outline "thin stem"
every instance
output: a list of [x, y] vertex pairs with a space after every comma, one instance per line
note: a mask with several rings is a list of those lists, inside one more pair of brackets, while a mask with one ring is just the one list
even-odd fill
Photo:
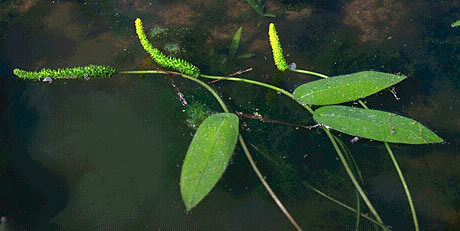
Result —
[[[382, 227], [388, 229], [384, 224], [380, 223], [373, 219], [369, 216], [360, 212], [359, 205], [357, 209], [355, 209], [347, 205], [328, 195], [324, 193], [310, 184], [306, 182], [302, 181], [302, 184], [306, 186], [308, 188], [317, 193], [321, 196], [331, 201], [332, 202], [337, 204], [365, 218], [373, 223]], [[274, 163], [274, 165], [280, 169], [282, 169], [282, 166], [275, 161], [271, 157], [260, 150], [256, 146], [251, 144], [251, 146], [271, 163], [275, 162]], [[357, 193], [358, 198], [360, 198], [360, 196], [358, 192]]]
[[358, 100], [358, 102], [363, 108], [368, 109], [369, 109], [365, 103], [361, 100]]
[[[265, 180], [263, 176], [260, 172], [255, 163], [244, 141], [243, 137], [240, 134], [238, 137], [239, 141], [248, 160], [251, 166], [258, 177], [272, 198], [294, 227], [299, 231], [303, 231], [284, 206], [268, 184]], [[147, 73], [158, 74], [170, 74], [177, 75], [195, 82], [206, 88], [215, 98], [219, 103], [225, 112], [230, 113], [227, 107], [221, 98], [210, 86], [198, 79], [187, 75], [175, 72], [167, 72], [159, 70], [149, 70], [147, 71], [123, 71], [118, 74], [143, 74]]]
[[[419, 227], [418, 220], [416, 214], [415, 208], [409, 189], [407, 185], [404, 177], [397, 161], [390, 147], [386, 141], [385, 140], [384, 144], [390, 157], [397, 172], [404, 189], [406, 196], [407, 197], [411, 212], [415, 228], [415, 231], [419, 231]], [[361, 100], [357, 100], [365, 109], [369, 109]]]
[[352, 181], [355, 187], [358, 191], [366, 204], [371, 212], [377, 220], [379, 222], [383, 224], [382, 220], [367, 197], [363, 190], [354, 176], [348, 164], [345, 159], [345, 158], [328, 128], [324, 127], [323, 128], [323, 129], [326, 133], [334, 147], [349, 177]]
[[323, 78], [328, 78], [328, 76], [326, 76], [326, 75], [315, 72], [305, 70], [297, 69], [292, 69], [288, 68], [288, 70], [295, 72], [306, 74], [317, 76]]
[[417, 231], [419, 230], [419, 226], [418, 221], [416, 214], [415, 208], [413, 203], [409, 189], [403, 176], [402, 172], [394, 155], [387, 142], [384, 142], [386, 148], [390, 156], [395, 167], [400, 178], [402, 184], [404, 188], [410, 207], [414, 223], [415, 229]]
[[[223, 80], [235, 81], [239, 82], [243, 82], [261, 86], [267, 88], [268, 88], [281, 93], [290, 98], [296, 102], [297, 102], [294, 95], [291, 93], [281, 88], [268, 84], [253, 80], [244, 79], [242, 78], [228, 77]], [[212, 79], [218, 79], [223, 78], [220, 76], [215, 76], [205, 75], [201, 74], [202, 77]], [[314, 113], [312, 109], [307, 105], [301, 105], [305, 108], [312, 114]]]
[[268, 192], [273, 199], [281, 210], [295, 227], [296, 229], [300, 231], [302, 230], [290, 214], [285, 208], [281, 202], [268, 184], [265, 180], [263, 176], [260, 172], [251, 156], [249, 151], [241, 135], [238, 136], [239, 140], [244, 152], [250, 163], [254, 171]]
[[[348, 162], [350, 162], [354, 168], [355, 171], [358, 175], [359, 179], [361, 183], [364, 183], [363, 178], [360, 171], [358, 166], [351, 152], [345, 145], [337, 136], [333, 135], [336, 141], [339, 145], [346, 157]], [[357, 231], [359, 230], [360, 218], [360, 209], [361, 211], [360, 202], [360, 195], [357, 189], [356, 191], [356, 201], [357, 205], [356, 206], [357, 210], [356, 212], [357, 214], [356, 219], [355, 230]]]
[[[306, 186], [315, 192], [329, 200], [351, 211], [355, 213], [358, 211], [355, 209], [333, 198], [322, 192], [309, 184], [305, 183]], [[361, 216], [373, 223], [383, 228], [383, 229], [390, 230], [385, 225], [375, 220], [366, 214], [360, 213]]]

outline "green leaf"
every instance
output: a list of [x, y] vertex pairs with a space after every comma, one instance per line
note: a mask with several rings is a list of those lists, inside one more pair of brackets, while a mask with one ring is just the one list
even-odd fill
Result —
[[354, 107], [333, 105], [335, 106], [324, 106], [314, 111], [314, 119], [318, 122], [333, 129], [353, 136], [357, 136], [374, 140], [395, 143], [415, 144], [438, 143], [444, 141], [434, 133], [419, 122], [412, 119], [388, 112], [376, 110], [363, 109]]
[[232, 40], [231, 44], [229, 48], [229, 55], [232, 57], [234, 57], [236, 53], [239, 46], [240, 36], [241, 38], [242, 27], [239, 27], [239, 28], [235, 33]]
[[239, 120], [236, 115], [229, 113], [219, 113], [211, 116], [204, 120], [198, 129], [188, 149], [182, 168], [180, 183], [181, 195], [188, 212], [193, 208], [210, 192], [224, 172], [235, 147], [237, 139], [239, 126]]
[[263, 16], [264, 12], [263, 14], [264, 8], [264, 4], [260, 1], [262, 0], [246, 0], [246, 1], [253, 9], [254, 10], [260, 15]]
[[452, 26], [450, 27], [456, 27], [460, 26], [460, 20], [458, 20], [450, 25]]
[[294, 92], [295, 99], [301, 104], [318, 105], [322, 105], [337, 104], [355, 100], [369, 96], [393, 85], [405, 79], [405, 76], [373, 71], [364, 71], [360, 72], [323, 79], [304, 84], [296, 88]]
[[256, 55], [253, 53], [245, 53], [240, 55], [239, 55], [234, 59], [245, 59], [250, 58]]
[[266, 13], [262, 16], [267, 17], [274, 17], [272, 18], [276, 17], [276, 15], [272, 13]]

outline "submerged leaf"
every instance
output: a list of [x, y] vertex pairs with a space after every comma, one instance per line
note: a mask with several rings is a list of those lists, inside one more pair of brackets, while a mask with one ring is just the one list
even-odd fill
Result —
[[241, 37], [242, 27], [239, 27], [239, 28], [235, 33], [232, 40], [231, 44], [229, 48], [229, 55], [232, 57], [234, 57], [236, 53], [239, 46], [239, 42]]
[[188, 212], [193, 208], [210, 192], [226, 169], [229, 160], [234, 150], [237, 141], [239, 120], [236, 115], [229, 113], [219, 113], [211, 116], [204, 120], [199, 127], [191, 143], [186, 155], [182, 169], [180, 184], [181, 194]]
[[261, 0], [246, 0], [246, 1], [253, 9], [255, 11], [260, 15], [263, 16], [264, 12], [263, 14], [264, 8], [264, 4], [262, 4]]
[[234, 59], [247, 59], [255, 56], [255, 54], [253, 53], [245, 53], [240, 55], [239, 55]]
[[412, 119], [388, 112], [376, 110], [365, 109], [346, 106], [324, 106], [314, 111], [314, 119], [318, 122], [333, 129], [353, 136], [357, 136], [374, 140], [394, 143], [417, 144], [436, 143], [443, 142], [443, 139], [438, 136], [419, 122]]
[[450, 25], [452, 26], [450, 27], [459, 27], [460, 25], [460, 20], [458, 20]]
[[297, 87], [294, 92], [294, 95], [297, 101], [302, 104], [319, 105], [337, 104], [355, 100], [369, 96], [393, 85], [405, 79], [405, 76], [373, 71], [363, 71], [361, 72], [333, 77], [310, 82]]

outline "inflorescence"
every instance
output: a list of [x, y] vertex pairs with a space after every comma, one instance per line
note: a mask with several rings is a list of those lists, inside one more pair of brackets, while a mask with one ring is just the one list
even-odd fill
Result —
[[47, 77], [50, 77], [54, 79], [62, 78], [64, 79], [68, 78], [71, 79], [86, 78], [84, 79], [91, 78], [106, 78], [110, 77], [117, 71], [114, 67], [103, 65], [89, 65], [87, 66], [78, 67], [59, 69], [43, 69], [39, 71], [27, 71], [19, 69], [14, 69], [13, 72], [16, 75], [21, 78], [30, 80], [39, 79], [43, 79]]
[[180, 59], [174, 57], [166, 56], [157, 49], [152, 46], [152, 45], [148, 40], [143, 27], [141, 19], [137, 18], [135, 21], [136, 32], [143, 47], [150, 55], [155, 62], [160, 65], [164, 67], [171, 68], [178, 71], [182, 73], [196, 78], [200, 75], [200, 71], [197, 67], [190, 63], [184, 60]]
[[270, 44], [272, 48], [274, 61], [277, 67], [280, 71], [285, 71], [288, 67], [288, 66], [284, 58], [283, 53], [277, 32], [274, 24], [270, 22], [269, 29], [269, 36]]

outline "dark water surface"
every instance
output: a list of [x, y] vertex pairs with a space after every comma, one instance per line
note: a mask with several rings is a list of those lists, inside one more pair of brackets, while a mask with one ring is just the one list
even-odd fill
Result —
[[[369, 69], [408, 75], [408, 79], [396, 86], [398, 101], [388, 89], [366, 99], [369, 107], [405, 115], [422, 122], [445, 140], [444, 144], [426, 145], [392, 145], [410, 188], [422, 230], [460, 230], [460, 69], [460, 29], [449, 27], [453, 21], [460, 19], [460, 1], [425, 1], [365, 0], [331, 1], [266, 1], [266, 11], [276, 14], [277, 18], [262, 18], [242, 0], [145, 1], [141, 0], [107, 1], [0, 1], [0, 36], [0, 217], [5, 216], [10, 227], [33, 230], [294, 230], [291, 225], [261, 186], [241, 150], [237, 148], [226, 173], [210, 194], [187, 215], [179, 193], [180, 168], [194, 131], [186, 125], [187, 116], [169, 79], [162, 75], [116, 75], [111, 79], [87, 80], [56, 80], [51, 83], [19, 80], [12, 73], [13, 69], [39, 70], [43, 68], [60, 68], [92, 64], [108, 64], [123, 70], [153, 69], [152, 62], [135, 37], [134, 20], [142, 17], [145, 29], [168, 30], [150, 38], [164, 52], [189, 60], [207, 74], [229, 74], [252, 67], [253, 71], [240, 76], [273, 84], [291, 91], [298, 85], [317, 78], [293, 73], [278, 73], [273, 63], [267, 35], [268, 24], [275, 21], [288, 62], [295, 62], [298, 68], [312, 70], [333, 76]], [[247, 141], [262, 151], [251, 150], [260, 168], [275, 191], [304, 230], [354, 230], [356, 215], [322, 198], [304, 186], [307, 182], [345, 203], [355, 206], [355, 191], [324, 133], [244, 119], [245, 125], [241, 130]], [[364, 176], [365, 188], [385, 223], [395, 230], [413, 230], [413, 224], [407, 200], [395, 170], [382, 144], [366, 140], [350, 143], [351, 136], [340, 135], [355, 156]], [[313, 123], [307, 113], [284, 97], [255, 86], [221, 81], [212, 85], [223, 97], [230, 109], [250, 113], [257, 111], [267, 118], [305, 124]], [[190, 103], [201, 103], [213, 110], [220, 110], [212, 97], [194, 83], [176, 78], [175, 82]], [[228, 57], [228, 46], [234, 33], [242, 25], [243, 29], [238, 54], [255, 53], [254, 58], [237, 60]], [[360, 230], [374, 230], [369, 222], [361, 220]]]

